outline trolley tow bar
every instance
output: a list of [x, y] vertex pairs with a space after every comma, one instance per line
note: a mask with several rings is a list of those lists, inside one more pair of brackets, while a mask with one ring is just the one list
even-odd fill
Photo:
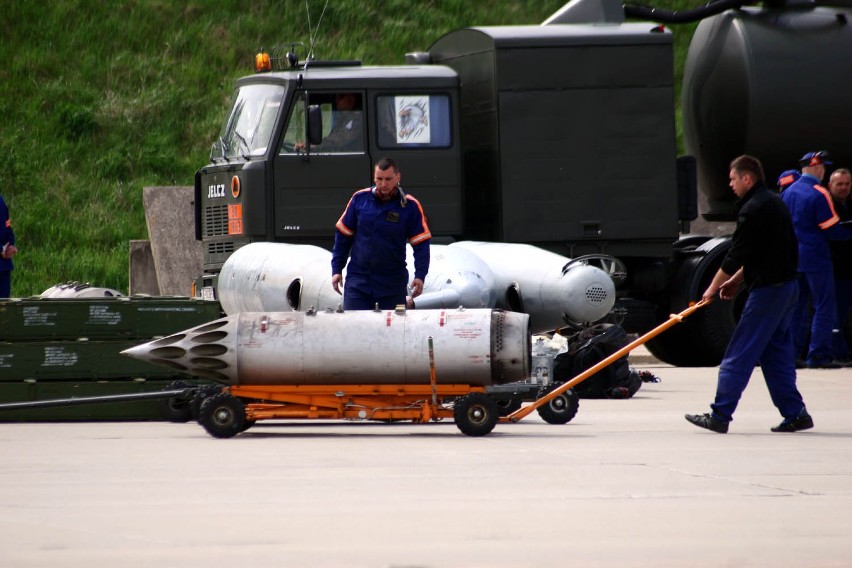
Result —
[[689, 307], [677, 314], [671, 314], [669, 319], [591, 367], [576, 376], [541, 398], [505, 417], [501, 417], [499, 421], [503, 423], [516, 423], [540, 407], [554, 399], [609, 365], [626, 355], [636, 348], [678, 323], [702, 307], [710, 303], [710, 300], [702, 300], [696, 303], [691, 303]]
[[57, 407], [85, 405], [90, 404], [126, 402], [175, 398], [190, 400], [197, 389], [194, 387], [143, 393], [135, 393], [86, 397], [76, 397], [61, 399], [26, 401], [0, 404], [0, 411]]

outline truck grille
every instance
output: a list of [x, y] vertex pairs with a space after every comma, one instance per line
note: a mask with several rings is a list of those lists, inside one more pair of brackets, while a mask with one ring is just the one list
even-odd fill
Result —
[[207, 243], [207, 255], [228, 254], [233, 253], [235, 249], [235, 243], [232, 241], [225, 241], [221, 242]]
[[219, 236], [228, 234], [228, 218], [227, 205], [218, 205], [214, 206], [209, 206], [205, 209], [204, 224], [204, 232], [203, 236]]

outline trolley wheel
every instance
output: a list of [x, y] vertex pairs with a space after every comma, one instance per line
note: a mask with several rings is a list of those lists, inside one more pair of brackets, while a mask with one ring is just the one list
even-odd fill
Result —
[[[571, 388], [569, 390], [554, 398], [547, 403], [537, 408], [538, 414], [546, 423], [559, 425], [567, 423], [575, 417], [579, 408], [579, 396]], [[542, 387], [537, 398], [541, 398], [560, 387], [564, 383], [554, 382], [550, 384]]]
[[221, 393], [207, 397], [201, 407], [198, 422], [213, 436], [219, 438], [230, 438], [243, 431], [246, 425], [246, 414], [244, 405], [241, 400], [227, 393]]
[[[173, 397], [168, 399], [160, 401], [160, 414], [166, 421], [178, 423], [186, 423], [192, 419], [191, 401], [184, 398], [177, 397]], [[174, 390], [185, 389], [190, 386], [188, 382], [184, 380], [176, 380], [171, 382], [166, 386], [165, 390]]]
[[203, 404], [207, 398], [213, 396], [222, 392], [222, 387], [217, 385], [212, 385], [199, 388], [196, 392], [190, 404], [190, 409], [193, 420], [200, 421], [200, 411]]
[[498, 412], [501, 417], [510, 415], [522, 407], [523, 401], [519, 398], [513, 398], [496, 399], [495, 401], [498, 407]]
[[454, 419], [457, 426], [462, 433], [471, 436], [483, 436], [491, 432], [499, 420], [499, 409], [497, 403], [488, 394], [474, 392], [457, 399], [454, 405]]

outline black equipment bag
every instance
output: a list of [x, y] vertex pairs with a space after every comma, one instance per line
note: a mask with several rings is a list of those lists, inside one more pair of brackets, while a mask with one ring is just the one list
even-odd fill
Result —
[[[569, 344], [568, 351], [557, 356], [554, 361], [554, 381], [566, 382], [629, 344], [624, 328], [616, 325], [594, 327], [579, 333]], [[643, 380], [639, 373], [629, 367], [627, 355], [625, 355], [577, 385], [573, 389], [580, 398], [630, 398], [640, 389]]]

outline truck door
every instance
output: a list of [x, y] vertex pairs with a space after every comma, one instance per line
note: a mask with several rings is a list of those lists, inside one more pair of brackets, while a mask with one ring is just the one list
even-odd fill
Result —
[[[286, 124], [285, 131], [274, 160], [273, 177], [273, 223], [275, 240], [308, 243], [329, 247], [333, 240], [334, 226], [353, 192], [372, 184], [371, 159], [367, 151], [364, 93], [358, 91], [310, 92], [308, 100], [304, 91], [298, 91], [295, 96]], [[309, 147], [305, 137], [306, 105], [318, 105], [322, 112], [323, 138], [321, 143]]]

